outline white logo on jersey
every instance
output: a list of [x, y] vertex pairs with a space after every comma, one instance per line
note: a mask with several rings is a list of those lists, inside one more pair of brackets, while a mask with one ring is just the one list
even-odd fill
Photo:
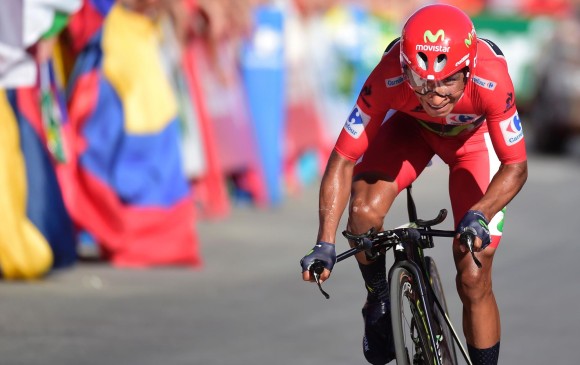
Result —
[[501, 131], [505, 142], [507, 146], [513, 145], [523, 139], [523, 131], [520, 118], [517, 112], [512, 117], [504, 121], [500, 122]]
[[370, 116], [361, 111], [358, 106], [355, 106], [352, 111], [349, 117], [344, 126], [344, 128], [353, 138], [357, 139], [362, 133], [370, 120]]
[[473, 76], [472, 79], [475, 84], [479, 86], [490, 90], [494, 90], [497, 84], [496, 82], [488, 80], [482, 78], [477, 76]]

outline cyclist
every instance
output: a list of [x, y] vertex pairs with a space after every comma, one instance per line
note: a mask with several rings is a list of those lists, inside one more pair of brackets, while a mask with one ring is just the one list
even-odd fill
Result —
[[[463, 327], [470, 356], [474, 364], [497, 364], [500, 343], [500, 316], [492, 289], [492, 261], [501, 238], [505, 207], [518, 193], [527, 179], [527, 158], [521, 122], [516, 108], [514, 89], [503, 53], [492, 41], [478, 38], [471, 20], [463, 11], [450, 5], [436, 4], [421, 8], [411, 15], [403, 27], [402, 35], [388, 46], [381, 60], [366, 81], [330, 156], [321, 181], [319, 203], [319, 228], [316, 246], [301, 260], [303, 281], [314, 280], [308, 269], [314, 260], [320, 260], [326, 265], [320, 280], [327, 280], [336, 260], [334, 244], [340, 218], [350, 199], [347, 229], [354, 233], [362, 233], [373, 227], [381, 230], [384, 218], [397, 195], [417, 178], [435, 154], [449, 166], [449, 192], [457, 234], [469, 226], [477, 232], [475, 247], [483, 268], [477, 269], [465, 246], [461, 245], [457, 235], [453, 241], [452, 249], [457, 272], [456, 281], [458, 293], [463, 305]], [[357, 258], [367, 291], [367, 299], [362, 311], [365, 324], [363, 347], [365, 357], [371, 364], [384, 364], [394, 358], [393, 350], [384, 345], [392, 338], [384, 255], [372, 260], [359, 252]]]

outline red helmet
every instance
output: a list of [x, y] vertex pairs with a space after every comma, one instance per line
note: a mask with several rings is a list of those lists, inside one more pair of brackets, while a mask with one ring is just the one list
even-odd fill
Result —
[[400, 51], [403, 70], [409, 78], [408, 70], [412, 71], [413, 77], [433, 81], [441, 81], [466, 67], [473, 71], [476, 62], [477, 36], [471, 19], [461, 10], [453, 6], [441, 4], [436, 4], [423, 7], [412, 14], [405, 24], [402, 31]]

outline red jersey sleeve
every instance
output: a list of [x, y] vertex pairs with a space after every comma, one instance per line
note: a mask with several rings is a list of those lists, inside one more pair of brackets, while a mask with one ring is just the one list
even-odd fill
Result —
[[520, 162], [527, 160], [522, 123], [516, 107], [516, 101], [513, 83], [509, 75], [506, 61], [501, 53], [493, 43], [483, 40], [478, 50], [479, 63], [472, 81], [479, 87], [482, 106], [485, 112], [490, 137], [495, 151], [502, 164], [508, 164]]

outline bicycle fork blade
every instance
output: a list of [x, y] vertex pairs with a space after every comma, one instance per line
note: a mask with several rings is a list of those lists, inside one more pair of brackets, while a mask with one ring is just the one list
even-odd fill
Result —
[[446, 324], [450, 330], [454, 341], [458, 345], [463, 356], [468, 365], [473, 365], [468, 355], [467, 351], [464, 347], [447, 313], [436, 296], [434, 292], [432, 292], [433, 297], [437, 308], [443, 316]]

